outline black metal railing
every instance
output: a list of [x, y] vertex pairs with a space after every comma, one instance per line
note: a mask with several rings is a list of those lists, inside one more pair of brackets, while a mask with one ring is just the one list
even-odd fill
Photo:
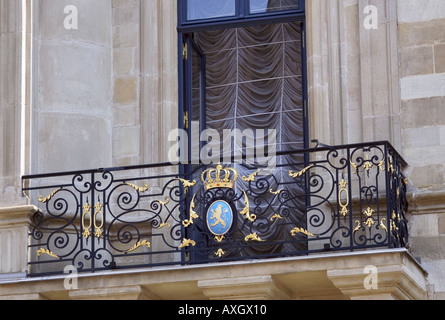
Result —
[[23, 176], [23, 192], [42, 210], [33, 216], [29, 237], [29, 276], [37, 276], [62, 273], [67, 266], [74, 266], [80, 272], [166, 265], [182, 265], [248, 259], [303, 255], [331, 251], [405, 247], [408, 240], [407, 222], [404, 215], [407, 209], [406, 182], [401, 170], [407, 164], [387, 141], [332, 147], [326, 146], [312, 149], [278, 153], [275, 158], [274, 166], [267, 169], [241, 161], [232, 164], [212, 165], [195, 164], [190, 174], [180, 173], [182, 167], [168, 163], [162, 164], [27, 176]]

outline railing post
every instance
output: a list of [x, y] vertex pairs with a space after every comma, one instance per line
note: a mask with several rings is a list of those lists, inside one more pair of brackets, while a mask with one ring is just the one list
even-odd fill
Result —
[[18, 206], [12, 207], [0, 208], [0, 281], [4, 278], [11, 278], [24, 277], [27, 275], [28, 265], [28, 238], [32, 216], [40, 210], [34, 206]]

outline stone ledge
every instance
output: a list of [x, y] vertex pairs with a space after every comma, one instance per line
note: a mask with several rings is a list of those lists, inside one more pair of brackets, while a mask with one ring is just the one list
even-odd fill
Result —
[[[36, 294], [51, 299], [153, 299], [178, 300], [235, 299], [308, 299], [316, 300], [327, 299], [333, 300], [366, 298], [383, 299], [426, 299], [427, 283], [427, 274], [420, 264], [414, 259], [406, 249], [378, 250], [348, 253], [333, 253], [310, 256], [236, 262], [231, 263], [211, 264], [192, 266], [113, 271], [90, 274], [80, 274], [78, 280], [78, 290], [65, 290], [64, 285], [64, 276], [35, 278], [28, 278], [0, 283], [0, 299], [9, 299], [13, 297], [32, 297]], [[366, 265], [374, 265], [379, 269], [380, 286], [383, 290], [369, 290], [364, 292], [364, 281], [367, 274], [363, 272]]]

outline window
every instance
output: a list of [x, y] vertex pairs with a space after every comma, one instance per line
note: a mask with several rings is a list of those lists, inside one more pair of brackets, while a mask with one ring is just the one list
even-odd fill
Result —
[[[200, 155], [196, 145], [201, 133], [204, 129], [213, 129], [219, 132], [224, 139], [223, 130], [242, 131], [251, 129], [261, 133], [260, 129], [265, 129], [265, 136], [260, 138], [275, 145], [275, 152], [307, 148], [306, 77], [304, 35], [304, 0], [233, 0], [229, 1], [209, 0], [179, 0], [178, 5], [179, 10], [180, 68], [180, 104], [182, 109], [180, 121], [188, 132], [191, 147], [188, 152], [188, 159], [199, 159]], [[249, 143], [245, 141], [240, 151], [232, 142], [232, 152], [245, 154]], [[270, 130], [276, 130], [276, 137], [269, 136]], [[223, 146], [218, 149], [223, 154]]]
[[[179, 86], [180, 124], [184, 125], [188, 138], [188, 158], [193, 164], [180, 167], [190, 177], [190, 181], [196, 180], [198, 184], [188, 191], [197, 194], [202, 188], [199, 183], [203, 169], [198, 162], [206, 157], [212, 158], [212, 163], [227, 156], [225, 148], [229, 144], [230, 156], [251, 160], [252, 155], [256, 163], [251, 167], [234, 163], [240, 177], [247, 177], [256, 171], [270, 154], [271, 148], [275, 152], [303, 149], [308, 147], [306, 100], [306, 72], [304, 4], [303, 0], [234, 0], [230, 1], [196, 0], [178, 0], [179, 26]], [[292, 163], [302, 167], [307, 160], [303, 154], [274, 157], [275, 165], [271, 171], [264, 173], [262, 181], [273, 188], [292, 183], [287, 164]], [[292, 194], [293, 212], [287, 224], [304, 225], [307, 200], [302, 186], [293, 185]], [[275, 245], [265, 248], [254, 247], [245, 249], [261, 255], [264, 251], [289, 252], [297, 247], [306, 250], [305, 236], [301, 235], [302, 242], [283, 246], [278, 239]], [[270, 210], [268, 206], [274, 196], [268, 189], [266, 194], [260, 196], [260, 202], [255, 202], [255, 210], [260, 210], [266, 217]], [[218, 143], [214, 143], [213, 138], [203, 141], [201, 134], [206, 129], [218, 133]], [[236, 195], [242, 195], [248, 182], [238, 179], [234, 190]], [[195, 221], [196, 229], [191, 236], [194, 240], [200, 237], [200, 230], [205, 230], [204, 222]], [[206, 210], [204, 203], [194, 202], [194, 210], [204, 217]], [[255, 144], [260, 140], [269, 148], [259, 154]], [[200, 148], [211, 145], [211, 154], [203, 154], [195, 147], [199, 144]], [[255, 142], [249, 141], [245, 133], [250, 130], [254, 131]], [[244, 197], [238, 197], [236, 206], [242, 209]], [[248, 235], [246, 230], [241, 230], [241, 239]], [[253, 226], [248, 232], [254, 232], [260, 225]], [[273, 239], [278, 236], [272, 232], [267, 236]], [[198, 252], [189, 259], [199, 259]]]

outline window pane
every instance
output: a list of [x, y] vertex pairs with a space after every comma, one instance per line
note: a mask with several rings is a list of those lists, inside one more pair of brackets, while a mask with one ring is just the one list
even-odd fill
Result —
[[250, 13], [253, 14], [272, 12], [290, 10], [294, 10], [299, 8], [299, 0], [250, 0]]
[[236, 10], [235, 4], [235, 0], [223, 0], [225, 1], [217, 0], [187, 0], [187, 20], [196, 20], [216, 18], [223, 17], [235, 16]]

